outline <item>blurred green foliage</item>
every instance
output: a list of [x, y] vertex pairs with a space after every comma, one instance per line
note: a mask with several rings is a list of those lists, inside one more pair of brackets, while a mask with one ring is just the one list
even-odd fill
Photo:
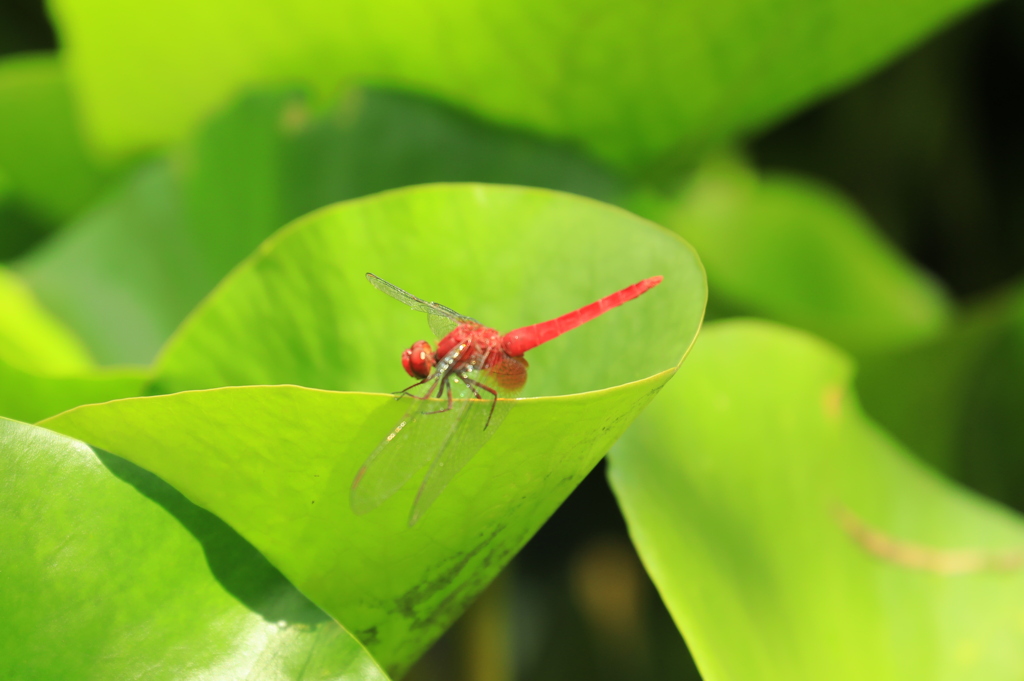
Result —
[[106, 0], [54, 0], [51, 7], [67, 41], [68, 62], [79, 86], [83, 110], [97, 144], [115, 153], [161, 144], [184, 133], [247, 84], [296, 78], [329, 93], [341, 83], [368, 82], [405, 88], [441, 98], [496, 121], [575, 142], [615, 165], [637, 168], [677, 148], [690, 155], [766, 123], [860, 75], [919, 37], [979, 3], [975, 0], [836, 0], [776, 5], [747, 0], [736, 5], [642, 1], [605, 4], [597, 8], [584, 0], [483, 2], [472, 0], [430, 8], [405, 0], [324, 3], [317, 0], [209, 3], [193, 0], [169, 6], [144, 6]]
[[948, 325], [951, 305], [943, 289], [933, 278], [902, 256], [846, 198], [824, 185], [797, 176], [775, 173], [762, 177], [739, 159], [721, 156], [709, 158], [670, 201], [644, 193], [634, 198], [635, 208], [680, 233], [697, 248], [716, 286], [712, 293], [712, 314], [756, 314], [809, 329], [860, 355], [889, 354], [937, 337]]
[[0, 62], [0, 168], [4, 168], [10, 192], [15, 195], [36, 215], [47, 223], [57, 225], [72, 217], [94, 198], [104, 183], [104, 171], [88, 152], [78, 127], [64, 71], [59, 60], [51, 54], [15, 55]]
[[0, 364], [0, 414], [31, 423], [81, 404], [139, 395], [149, 378], [149, 372], [141, 369], [98, 367], [82, 343], [64, 324], [41, 305], [25, 282], [14, 272], [0, 265]]
[[865, 417], [851, 389], [852, 363], [832, 348], [803, 333], [756, 321], [727, 321], [707, 326], [684, 369], [636, 424], [611, 458], [610, 477], [641, 555], [707, 678], [798, 679], [1014, 678], [1024, 662], [1017, 603], [1024, 584], [1024, 524], [1017, 515], [941, 479], [912, 458]]
[[179, 323], [228, 271], [280, 226], [302, 214], [326, 204], [400, 186], [427, 182], [472, 180], [546, 186], [601, 198], [613, 197], [620, 183], [608, 172], [568, 150], [490, 128], [434, 104], [387, 92], [354, 92], [320, 112], [299, 92], [271, 92], [249, 96], [199, 130], [194, 139], [172, 150], [169, 159], [146, 163], [96, 206], [18, 264], [43, 301], [71, 324], [101, 361], [108, 363], [148, 363]]
[[1024, 466], [1015, 454], [1024, 448], [1024, 432], [1019, 417], [1024, 407], [1024, 294], [1019, 287], [994, 295], [964, 311], [951, 333], [921, 347], [868, 361], [858, 382], [867, 404], [882, 422], [932, 464], [990, 496], [1019, 509], [1024, 508]]
[[[386, 678], [338, 619], [390, 669], [404, 671], [525, 543], [522, 557], [409, 675], [417, 679], [697, 678], [679, 631], [707, 679], [858, 677], [1017, 678], [1024, 673], [1017, 601], [1021, 519], [907, 459], [911, 453], [960, 483], [1023, 510], [1024, 314], [1020, 106], [1007, 96], [1024, 73], [1024, 3], [999, 4], [811, 112], [799, 109], [850, 86], [980, 3], [971, 0], [759, 3], [461, 3], [188, 2], [162, 6], [98, 0], [51, 0], [51, 26], [40, 4], [18, 0], [0, 6], [0, 108], [0, 414], [81, 437], [0, 420], [0, 516], [11, 529], [0, 548], [13, 624], [0, 640], [0, 676], [123, 678], [160, 671], [216, 678]], [[650, 273], [667, 276], [657, 291], [531, 354], [530, 399], [521, 403], [418, 528], [405, 528], [411, 486], [376, 514], [352, 518], [346, 494], [354, 469], [399, 417], [402, 406], [367, 391], [403, 388], [397, 353], [426, 331], [422, 321], [360, 280], [366, 269], [503, 329], [562, 313]], [[611, 476], [633, 540], [600, 473], [590, 476], [537, 536], [530, 538], [670, 376], [697, 331], [707, 291], [710, 317], [754, 316], [780, 323], [717, 321], [615, 457]], [[428, 182], [485, 182], [548, 188], [592, 198], [474, 185], [377, 192]], [[697, 248], [709, 280], [676, 235], [594, 199], [625, 207], [676, 232]]]

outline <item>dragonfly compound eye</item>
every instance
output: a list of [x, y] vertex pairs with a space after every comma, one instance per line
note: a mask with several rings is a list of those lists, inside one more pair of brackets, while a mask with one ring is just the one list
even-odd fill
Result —
[[414, 343], [412, 347], [404, 351], [402, 358], [402, 364], [407, 373], [412, 377], [422, 379], [428, 377], [435, 363], [435, 358], [430, 344], [422, 340]]

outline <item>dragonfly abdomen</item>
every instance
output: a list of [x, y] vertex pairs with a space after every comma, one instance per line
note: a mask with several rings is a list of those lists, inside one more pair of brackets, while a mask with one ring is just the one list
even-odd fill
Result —
[[526, 352], [567, 332], [601, 315], [610, 310], [638, 297], [661, 282], [663, 276], [656, 276], [641, 281], [605, 297], [597, 301], [549, 321], [510, 331], [502, 338], [502, 347], [510, 356], [519, 357]]

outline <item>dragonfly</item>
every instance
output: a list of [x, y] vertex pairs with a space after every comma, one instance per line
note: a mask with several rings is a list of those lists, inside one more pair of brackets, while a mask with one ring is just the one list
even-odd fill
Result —
[[418, 490], [407, 524], [414, 526], [450, 482], [494, 433], [526, 383], [528, 364], [525, 353], [637, 297], [662, 282], [662, 275], [648, 278], [559, 317], [503, 334], [445, 306], [421, 299], [369, 272], [365, 278], [377, 289], [417, 311], [426, 313], [431, 330], [438, 340], [436, 349], [424, 340], [417, 341], [402, 353], [402, 367], [417, 382], [396, 393], [396, 398], [411, 397], [414, 403], [399, 423], [370, 454], [352, 481], [349, 505], [358, 516], [373, 511], [390, 498], [422, 468], [429, 466]]

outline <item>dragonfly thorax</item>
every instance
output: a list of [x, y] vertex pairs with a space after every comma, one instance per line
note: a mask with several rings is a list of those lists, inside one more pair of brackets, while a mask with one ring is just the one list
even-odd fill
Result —
[[500, 334], [495, 330], [478, 324], [464, 323], [459, 325], [452, 331], [439, 341], [434, 360], [438, 362], [461, 346], [463, 348], [456, 359], [453, 368], [457, 370], [472, 367], [478, 370], [489, 369], [501, 360], [502, 355]]

